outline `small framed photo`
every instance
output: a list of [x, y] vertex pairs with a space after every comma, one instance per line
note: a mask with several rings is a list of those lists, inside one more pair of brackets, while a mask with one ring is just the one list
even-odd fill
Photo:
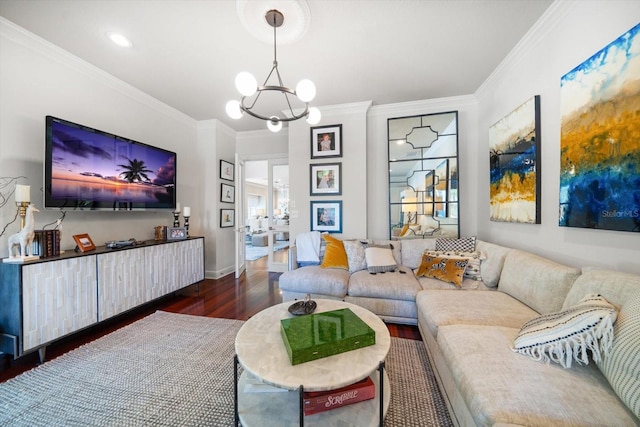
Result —
[[235, 222], [235, 210], [233, 209], [220, 209], [220, 227], [222, 228], [233, 227]]
[[319, 158], [342, 157], [342, 140], [341, 136], [342, 132], [342, 124], [334, 125], [311, 128], [311, 159]]
[[327, 232], [332, 233], [342, 233], [342, 201], [310, 201], [311, 213], [311, 231]]
[[234, 203], [235, 201], [235, 187], [231, 185], [223, 183], [221, 183], [221, 189], [220, 200], [221, 202], [230, 203]]
[[73, 238], [77, 245], [77, 247], [81, 252], [85, 252], [97, 249], [94, 243], [88, 234], [80, 234], [78, 235], [73, 235]]
[[232, 181], [234, 180], [234, 164], [228, 162], [221, 159], [220, 162], [220, 178], [225, 180]]
[[341, 195], [341, 163], [325, 163], [323, 164], [310, 164], [310, 195]]
[[186, 228], [182, 227], [170, 227], [167, 231], [167, 240], [183, 240], [187, 238], [187, 235]]

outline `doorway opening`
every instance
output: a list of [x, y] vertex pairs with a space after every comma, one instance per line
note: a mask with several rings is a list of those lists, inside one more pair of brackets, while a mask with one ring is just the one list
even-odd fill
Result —
[[287, 271], [289, 250], [289, 167], [286, 159], [271, 159], [267, 160], [245, 160], [244, 199], [244, 210], [243, 215], [245, 227], [244, 247], [247, 270], [266, 270], [276, 272]]

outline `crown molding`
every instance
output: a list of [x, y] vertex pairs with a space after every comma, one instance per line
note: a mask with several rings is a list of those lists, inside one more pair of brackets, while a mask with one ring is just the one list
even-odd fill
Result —
[[398, 103], [390, 104], [378, 105], [371, 107], [369, 114], [374, 117], [382, 116], [384, 117], [414, 115], [417, 112], [423, 113], [431, 111], [455, 110], [465, 106], [477, 106], [477, 97], [473, 95], [460, 96], [421, 100]]

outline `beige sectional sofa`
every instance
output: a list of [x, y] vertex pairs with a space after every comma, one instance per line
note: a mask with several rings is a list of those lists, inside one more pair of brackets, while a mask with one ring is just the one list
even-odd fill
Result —
[[[285, 302], [302, 298], [309, 293], [314, 298], [340, 299], [360, 305], [376, 313], [385, 321], [418, 325], [442, 393], [446, 400], [454, 423], [463, 426], [640, 426], [640, 276], [612, 271], [586, 268], [582, 271], [527, 252], [478, 240], [476, 249], [482, 252], [481, 271], [482, 281], [464, 280], [460, 288], [433, 278], [416, 278], [412, 271], [419, 266], [423, 251], [435, 248], [435, 240], [417, 239], [392, 242], [399, 271], [372, 275], [365, 270], [351, 271], [322, 268], [318, 266], [300, 268], [284, 273], [279, 280]], [[524, 323], [539, 316], [570, 308], [589, 293], [600, 294], [618, 310], [613, 347], [600, 363], [574, 364], [568, 369], [555, 363], [541, 363], [510, 349]]]

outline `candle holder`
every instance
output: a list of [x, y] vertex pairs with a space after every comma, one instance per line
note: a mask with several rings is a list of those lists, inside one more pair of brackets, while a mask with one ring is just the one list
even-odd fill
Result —
[[184, 216], [184, 226], [186, 233], [187, 238], [189, 235], [189, 216]]
[[173, 220], [173, 227], [175, 228], [180, 226], [179, 220], [180, 212], [181, 211], [174, 211], [173, 214], [174, 219]]
[[16, 202], [16, 204], [18, 208], [18, 213], [21, 219], [20, 221], [21, 227], [20, 225], [20, 230], [24, 229], [25, 225], [27, 207], [29, 206], [30, 202], [26, 201], [21, 201], [23, 202]]

